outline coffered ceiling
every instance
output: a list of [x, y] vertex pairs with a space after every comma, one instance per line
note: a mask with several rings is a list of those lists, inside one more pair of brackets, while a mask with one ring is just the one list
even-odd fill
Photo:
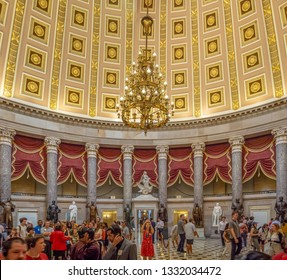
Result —
[[148, 50], [157, 53], [158, 64], [168, 83], [168, 94], [175, 103], [175, 116], [171, 119], [177, 121], [230, 113], [267, 103], [287, 96], [287, 73], [286, 69], [287, 61], [287, 0], [223, 0], [92, 0], [0, 0], [0, 98], [9, 100], [13, 102], [70, 115], [101, 120], [117, 120], [116, 106], [124, 90], [125, 77], [137, 55], [138, 51], [145, 46], [145, 40], [139, 20], [145, 15], [147, 6], [154, 22], [148, 41]]

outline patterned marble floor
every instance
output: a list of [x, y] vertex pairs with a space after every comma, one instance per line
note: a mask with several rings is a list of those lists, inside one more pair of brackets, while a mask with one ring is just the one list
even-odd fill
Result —
[[[230, 260], [230, 252], [226, 252], [226, 255], [222, 255], [223, 249], [220, 239], [195, 239], [193, 246], [193, 252], [190, 256], [185, 253], [181, 253], [177, 252], [177, 249], [172, 247], [172, 244], [170, 244], [169, 248], [164, 248], [159, 244], [154, 244], [155, 252], [155, 257], [152, 259], [159, 260]], [[243, 254], [253, 249], [251, 247], [247, 247], [242, 249], [241, 254]], [[138, 246], [138, 259], [141, 259], [140, 252], [140, 246]]]

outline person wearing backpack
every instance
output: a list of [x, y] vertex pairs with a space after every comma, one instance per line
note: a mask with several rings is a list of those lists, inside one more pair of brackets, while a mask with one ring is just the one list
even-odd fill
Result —
[[260, 239], [259, 240], [261, 251], [262, 252], [264, 252], [264, 248], [266, 241], [267, 243], [267, 238], [269, 231], [269, 227], [267, 223], [265, 223], [259, 230], [259, 235]]

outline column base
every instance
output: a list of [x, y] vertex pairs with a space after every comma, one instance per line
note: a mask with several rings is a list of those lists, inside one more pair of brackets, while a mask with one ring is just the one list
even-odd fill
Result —
[[205, 240], [206, 239], [204, 231], [204, 228], [196, 228], [196, 230], [199, 236], [198, 239]]
[[211, 233], [210, 238], [215, 239], [220, 239], [220, 232], [218, 231], [218, 227], [217, 226], [213, 226], [211, 229]]

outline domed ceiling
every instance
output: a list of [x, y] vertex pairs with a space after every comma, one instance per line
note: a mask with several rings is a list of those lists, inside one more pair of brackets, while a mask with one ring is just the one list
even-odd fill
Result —
[[168, 94], [175, 103], [175, 116], [171, 119], [176, 121], [200, 118], [213, 115], [225, 114], [263, 104], [286, 97], [287, 77], [287, 4], [286, 0], [271, 1], [239, 0], [117, 0], [0, 0], [0, 98], [7, 101], [70, 115], [100, 120], [117, 120], [116, 105], [124, 91], [124, 83], [126, 74], [137, 57], [138, 51], [146, 45], [140, 20], [146, 13], [147, 6], [155, 23], [150, 33], [148, 48], [151, 52], [156, 52], [161, 71], [165, 76], [168, 83]]

